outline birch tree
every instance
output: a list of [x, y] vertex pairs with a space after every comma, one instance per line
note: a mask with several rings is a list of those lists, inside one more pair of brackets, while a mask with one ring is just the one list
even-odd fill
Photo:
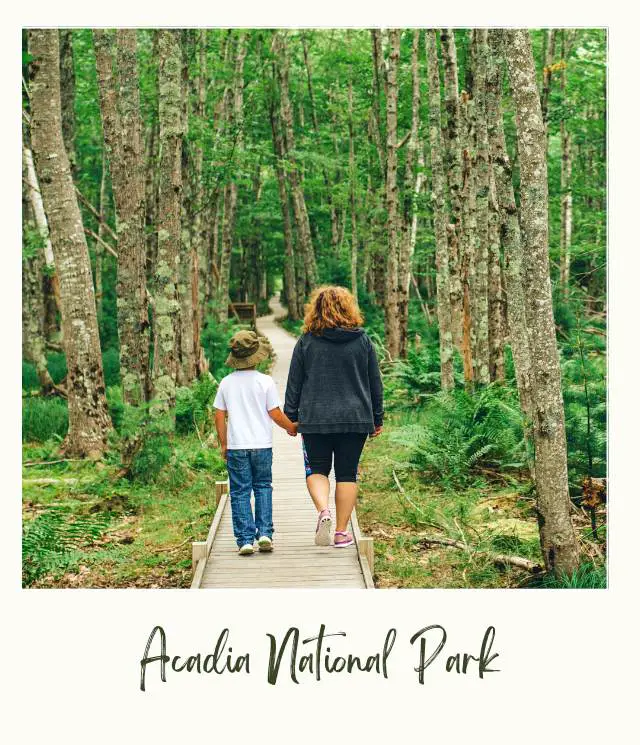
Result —
[[515, 108], [518, 148], [520, 159], [520, 217], [524, 262], [523, 270], [528, 275], [529, 287], [525, 297], [532, 363], [534, 408], [533, 430], [535, 446], [535, 475], [542, 551], [547, 569], [556, 573], [570, 575], [578, 569], [579, 551], [571, 520], [568, 487], [566, 442], [560, 366], [554, 322], [548, 252], [548, 205], [545, 130], [536, 82], [535, 69], [529, 33], [526, 29], [515, 29], [504, 32], [504, 49]]
[[411, 74], [412, 86], [411, 127], [407, 147], [404, 178], [402, 219], [402, 230], [399, 241], [398, 286], [397, 294], [398, 298], [399, 334], [400, 342], [399, 353], [401, 357], [406, 357], [408, 348], [409, 297], [413, 255], [412, 229], [413, 215], [416, 210], [416, 187], [421, 175], [416, 170], [418, 151], [420, 144], [419, 136], [420, 120], [420, 80], [418, 63], [420, 32], [415, 28], [412, 39]]
[[50, 29], [29, 30], [29, 49], [33, 59], [31, 66], [31, 126], [32, 144], [44, 207], [49, 218], [49, 229], [59, 280], [64, 345], [67, 362], [67, 383], [69, 428], [63, 450], [70, 457], [100, 457], [106, 448], [108, 435], [112, 426], [107, 407], [93, 284], [88, 249], [70, 170], [70, 165], [62, 137], [58, 31]]
[[437, 55], [435, 30], [426, 30], [425, 41], [427, 60], [427, 72], [429, 88], [429, 138], [431, 157], [432, 193], [434, 216], [434, 227], [436, 246], [436, 281], [440, 358], [441, 386], [445, 391], [454, 387], [453, 366], [453, 345], [451, 323], [451, 311], [449, 277], [449, 247], [447, 235], [447, 218], [445, 200], [445, 179], [442, 152], [441, 130], [440, 78]]
[[400, 54], [400, 39], [401, 33], [399, 29], [393, 29], [389, 31], [390, 48], [387, 81], [387, 120], [386, 171], [386, 196], [387, 218], [388, 250], [386, 266], [384, 312], [385, 310], [385, 337], [387, 350], [392, 358], [398, 358], [400, 351], [400, 331], [398, 301], [398, 279], [399, 273], [398, 264], [400, 235], [397, 175], [398, 168], [397, 137], [397, 118], [398, 85], [397, 78]]

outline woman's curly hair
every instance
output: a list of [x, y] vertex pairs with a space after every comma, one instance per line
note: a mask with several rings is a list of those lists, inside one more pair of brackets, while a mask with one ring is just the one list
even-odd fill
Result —
[[325, 328], [355, 328], [363, 325], [363, 317], [353, 295], [345, 288], [338, 286], [322, 286], [313, 291], [305, 308], [304, 324], [302, 329], [303, 333], [310, 332], [315, 335], [320, 335]]

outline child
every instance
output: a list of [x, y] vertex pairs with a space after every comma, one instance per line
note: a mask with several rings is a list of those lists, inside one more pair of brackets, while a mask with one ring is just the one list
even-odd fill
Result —
[[[251, 331], [240, 331], [233, 336], [229, 344], [231, 351], [225, 363], [236, 370], [221, 380], [214, 402], [216, 428], [223, 456], [226, 460], [229, 477], [233, 528], [240, 555], [254, 554], [254, 542], [257, 537], [259, 551], [272, 551], [272, 420], [292, 436], [296, 436], [297, 428], [283, 412], [275, 383], [272, 378], [257, 371], [256, 366], [270, 355], [267, 344]], [[253, 490], [255, 501], [255, 520], [252, 513], [250, 499]], [[228, 415], [228, 433], [225, 419]]]

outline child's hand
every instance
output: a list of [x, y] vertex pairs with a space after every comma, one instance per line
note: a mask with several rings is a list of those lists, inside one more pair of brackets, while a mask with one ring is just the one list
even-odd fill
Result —
[[297, 436], [298, 424], [299, 423], [295, 422], [290, 424], [292, 425], [286, 429], [287, 432], [290, 436], [295, 437]]

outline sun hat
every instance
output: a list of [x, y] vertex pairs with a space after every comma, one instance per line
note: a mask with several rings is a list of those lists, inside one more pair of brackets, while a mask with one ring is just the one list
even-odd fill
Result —
[[269, 348], [267, 340], [260, 337], [253, 331], [246, 330], [242, 330], [233, 335], [229, 342], [230, 353], [225, 364], [230, 367], [237, 369], [247, 369], [255, 366], [269, 356]]

